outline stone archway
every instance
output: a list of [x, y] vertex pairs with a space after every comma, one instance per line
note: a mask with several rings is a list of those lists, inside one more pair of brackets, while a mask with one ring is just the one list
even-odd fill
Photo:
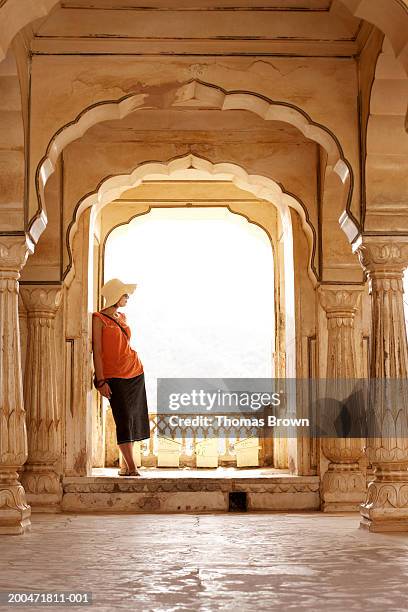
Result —
[[[299, 201], [292, 196], [284, 193], [277, 183], [265, 176], [247, 174], [244, 168], [231, 163], [213, 164], [208, 160], [189, 154], [164, 163], [158, 162], [141, 163], [130, 175], [121, 175], [107, 178], [93, 193], [86, 196], [79, 202], [75, 210], [74, 217], [66, 230], [67, 244], [70, 245], [72, 265], [68, 266], [65, 274], [64, 283], [66, 287], [70, 287], [75, 278], [74, 256], [72, 258], [73, 243], [81, 216], [90, 208], [89, 222], [91, 229], [96, 216], [106, 205], [114, 200], [127, 190], [153, 177], [179, 177], [199, 178], [208, 177], [230, 181], [243, 190], [271, 203], [277, 208], [280, 219], [284, 249], [285, 301], [285, 309], [287, 336], [293, 340], [295, 333], [293, 314], [295, 301], [292, 222], [289, 208], [295, 208], [303, 222], [302, 226], [308, 240], [309, 250], [309, 262], [308, 269], [310, 278], [314, 286], [318, 284], [311, 267], [311, 256], [313, 248], [313, 234], [304, 214], [304, 210]], [[289, 341], [287, 348], [288, 356], [294, 351], [294, 345]], [[296, 378], [296, 373], [294, 369], [286, 375]], [[289, 360], [295, 367], [295, 358]], [[248, 221], [255, 222], [250, 217], [246, 217]]]
[[[385, 33], [390, 42], [395, 55], [396, 61], [400, 63], [408, 73], [408, 28], [402, 26], [408, 19], [408, 5], [407, 0], [335, 0], [344, 6], [355, 16], [373, 24]], [[0, 30], [0, 60], [6, 56], [7, 50], [14, 36], [26, 25], [42, 17], [46, 17], [54, 7], [58, 5], [58, 0], [5, 0], [0, 6], [0, 15], [3, 26]], [[345, 207], [345, 213], [342, 217], [341, 225], [351, 240], [355, 238], [360, 226], [351, 213], [348, 200]], [[41, 221], [46, 222], [44, 215], [38, 213], [38, 233], [30, 223], [32, 237], [36, 243], [41, 232]], [[44, 178], [47, 173], [47, 168], [44, 168]], [[24, 10], [22, 11], [22, 2]]]
[[408, 187], [404, 170], [406, 166], [408, 153], [407, 142], [408, 70], [408, 43], [407, 28], [401, 26], [408, 17], [408, 3], [404, 0], [392, 2], [381, 0], [336, 0], [349, 10], [354, 16], [362, 18], [375, 25], [386, 36], [378, 50], [363, 115], [362, 158], [362, 206], [361, 225], [364, 230], [370, 232], [403, 231], [407, 229], [403, 219], [405, 213], [401, 204], [401, 191], [407, 193]]
[[[265, 376], [280, 376], [283, 361], [278, 340], [282, 334], [280, 299], [283, 291], [277, 210], [260, 199], [236, 200], [231, 197], [234, 192], [238, 199], [241, 190], [230, 181], [220, 181], [218, 174], [213, 187], [209, 185], [209, 175], [192, 168], [181, 173], [174, 172], [171, 176], [150, 175], [146, 182], [124, 193], [97, 213], [93, 237], [93, 293], [93, 311], [102, 309], [100, 289], [111, 276], [137, 280], [145, 307], [132, 314], [132, 306], [126, 313], [132, 329], [139, 330], [136, 338], [146, 369], [151, 431], [150, 440], [136, 446], [139, 466], [158, 467], [159, 436], [163, 435], [181, 443], [178, 467], [201, 468], [204, 460], [195, 460], [195, 450], [200, 447], [200, 438], [217, 438], [217, 466], [235, 466], [236, 457], [230, 446], [237, 440], [257, 435], [247, 427], [236, 431], [228, 425], [198, 428], [181, 425], [175, 429], [168, 422], [156, 400], [157, 378], [192, 376], [233, 376], [256, 377], [253, 359], [248, 359], [249, 353], [256, 354], [257, 367], [265, 367]], [[107, 403], [95, 392], [92, 416], [93, 468], [113, 468], [120, 457], [116, 443], [112, 415]], [[273, 440], [259, 429], [259, 467], [272, 466], [287, 470], [287, 443], [278, 436]], [[234, 269], [239, 273], [240, 299], [230, 298], [235, 290], [220, 292], [219, 278], [224, 289]], [[209, 300], [217, 305], [213, 311], [201, 307], [205, 298], [199, 291], [205, 287], [205, 293], [218, 297]], [[255, 352], [250, 347], [257, 328], [262, 334]], [[192, 301], [186, 308], [185, 297], [178, 299], [183, 287], [187, 288]], [[147, 190], [155, 195], [155, 201], [143, 202]], [[203, 200], [208, 187], [215, 199], [211, 202]], [[150, 279], [159, 292], [155, 300], [153, 286], [147, 287]], [[174, 359], [162, 358], [169, 350], [173, 352]], [[246, 364], [241, 374], [233, 370], [243, 366], [243, 359]], [[182, 334], [173, 333], [180, 325], [184, 330]], [[124, 260], [125, 255], [131, 266], [126, 270]], [[186, 320], [187, 313], [194, 313], [193, 320]], [[224, 263], [228, 269], [227, 275], [221, 272]], [[224, 312], [228, 320], [219, 325]], [[211, 366], [203, 355], [211, 355]], [[245, 295], [249, 297], [250, 304], [244, 305]], [[230, 327], [236, 331], [230, 335], [226, 330]], [[207, 332], [199, 334], [203, 324]], [[200, 287], [192, 288], [196, 279]], [[171, 274], [163, 273], [163, 269], [171, 270]], [[210, 366], [213, 373], [204, 372]], [[117, 256], [117, 269], [113, 263]], [[163, 320], [169, 322], [161, 327]]]
[[60, 128], [52, 137], [43, 156], [36, 168], [33, 188], [38, 204], [37, 210], [28, 223], [31, 236], [36, 243], [46, 227], [47, 219], [44, 198], [44, 189], [49, 178], [54, 171], [57, 159], [67, 145], [85, 134], [89, 128], [103, 121], [122, 118], [140, 109], [185, 108], [210, 108], [222, 110], [246, 110], [254, 113], [267, 121], [281, 121], [294, 126], [307, 138], [317, 143], [327, 152], [327, 174], [333, 173], [337, 178], [340, 191], [338, 198], [344, 203], [343, 207], [348, 221], [348, 234], [358, 234], [359, 222], [351, 212], [351, 203], [353, 191], [354, 177], [351, 165], [345, 156], [341, 144], [335, 135], [325, 126], [317, 123], [302, 109], [286, 102], [275, 101], [254, 92], [238, 90], [227, 91], [217, 86], [196, 80], [192, 80], [179, 87], [172, 86], [159, 95], [153, 91], [131, 94], [114, 101], [110, 100], [98, 102], [86, 108], [74, 119]]
[[[365, 16], [368, 15], [371, 21], [383, 29], [386, 33], [388, 38], [391, 42], [393, 50], [392, 58], [401, 66], [406, 65], [405, 62], [407, 56], [406, 49], [406, 38], [405, 34], [401, 28], [401, 24], [405, 23], [405, 8], [407, 5], [407, 0], [344, 0], [344, 3], [352, 9], [356, 15], [361, 13], [362, 18], [369, 18]], [[390, 245], [386, 244], [383, 246], [380, 242], [380, 247], [374, 243], [373, 256], [365, 257], [363, 263], [371, 276], [370, 278], [375, 280], [377, 272], [379, 276], [385, 273], [381, 268], [385, 257], [388, 268], [386, 269], [384, 288], [388, 282], [394, 283], [393, 273], [406, 263], [406, 246], [403, 240], [400, 244], [396, 242], [396, 247], [390, 239]], [[393, 340], [399, 337], [405, 337], [405, 327], [403, 333], [400, 333], [402, 326], [398, 329], [394, 326], [390, 341], [386, 347], [384, 342], [387, 338], [382, 334], [382, 330], [387, 328], [386, 327], [388, 313], [385, 298], [385, 289], [374, 286], [374, 291], [373, 304], [379, 304], [378, 311], [375, 316], [375, 322], [379, 321], [377, 328], [380, 332], [374, 339], [374, 344], [378, 349], [378, 363], [382, 364], [387, 360], [394, 360], [394, 362], [400, 364], [397, 360], [398, 352], [394, 347], [399, 345]], [[12, 300], [8, 295], [9, 291], [7, 290], [2, 307], [5, 312], [9, 312], [13, 315], [8, 319], [4, 325], [5, 332], [3, 335], [5, 339], [6, 353], [11, 355], [14, 347], [18, 344], [18, 328], [16, 322], [17, 284], [15, 280], [17, 277], [15, 272], [13, 272], [14, 276], [12, 282], [7, 280], [13, 291]], [[198, 81], [193, 81], [194, 85], [191, 89], [191, 82], [186, 83], [182, 88], [176, 90], [176, 93], [180, 92], [179, 106], [186, 106], [192, 108], [202, 105], [202, 100], [201, 91], [197, 96], [194, 87], [207, 86], [217, 89], [210, 84], [206, 83], [201, 83]], [[4, 265], [10, 266], [6, 269], [7, 275], [10, 267], [13, 270], [20, 269], [23, 261], [23, 255], [19, 258], [12, 253], [13, 248], [17, 254], [17, 240], [12, 241], [8, 235], [4, 238], [5, 242], [2, 246], [3, 250], [3, 258], [7, 263]], [[370, 148], [368, 161], [370, 166], [371, 161], [370, 157], [373, 151], [371, 144], [375, 142], [378, 132], [371, 127], [376, 128], [376, 115], [383, 117], [388, 114], [382, 112], [384, 102], [384, 98], [380, 95], [375, 103], [373, 97], [372, 116], [372, 120], [370, 120], [369, 139]], [[247, 96], [251, 96], [251, 101], [255, 105], [260, 102], [259, 106], [262, 107], [262, 102], [269, 101], [256, 94], [246, 91], [227, 91], [218, 89], [221, 93], [227, 94], [221, 103], [223, 111], [229, 108], [223, 108], [225, 100], [232, 94], [234, 95], [239, 94], [236, 99], [238, 104], [242, 104], [242, 99], [239, 101], [239, 97], [245, 98], [244, 103], [246, 104]], [[7, 382], [11, 389], [17, 389], [21, 377], [21, 373], [18, 369], [16, 363], [11, 363], [11, 367], [4, 368], [7, 372]], [[33, 237], [38, 240], [47, 221], [45, 207], [40, 212], [36, 220], [37, 224], [32, 226]], [[46, 184], [47, 176], [47, 172], [53, 173], [52, 155], [46, 162], [43, 168], [41, 168], [38, 176], [40, 187]], [[6, 0], [0, 3], [1, 10], [11, 9], [17, 7], [17, 0]], [[48, 3], [44, 2], [29, 3], [23, 0], [23, 5], [28, 9], [36, 6], [45, 8], [46, 12]], [[24, 438], [21, 434], [21, 428], [16, 427], [13, 431], [13, 436], [15, 431], [18, 438], [16, 444], [20, 444], [19, 448], [24, 450], [23, 447]], [[18, 24], [14, 23], [12, 19], [1, 21], [6, 24], [3, 31], [9, 36], [8, 26], [19, 28]], [[342, 187], [349, 179], [346, 170], [348, 170], [346, 163], [346, 168], [344, 172], [337, 172], [337, 176], [341, 179]], [[47, 141], [49, 137], [55, 128], [54, 126], [49, 135], [45, 133], [44, 140], [41, 144], [40, 154], [45, 150]], [[175, 90], [168, 91], [162, 100], [164, 104], [169, 102], [168, 93], [170, 96], [170, 103], [172, 103], [172, 96]], [[386, 154], [383, 158], [384, 169], [386, 169], [387, 163], [387, 159], [390, 159], [392, 153], [388, 148]], [[394, 300], [396, 305], [395, 312], [400, 307], [401, 297], [397, 291]], [[297, 119], [296, 112], [302, 110], [286, 103], [286, 111], [294, 111]], [[310, 116], [303, 115], [306, 120], [306, 129], [311, 126], [316, 127], [311, 120], [309, 122]], [[381, 87], [380, 82], [376, 82], [372, 91], [378, 93]], [[350, 235], [352, 239], [356, 231], [356, 227], [352, 221]], [[387, 183], [387, 189], [385, 195], [388, 198], [392, 197], [392, 193], [388, 188], [391, 183]], [[35, 208], [37, 202], [36, 193], [34, 188], [32, 201]], [[406, 368], [404, 364], [404, 368], [400, 368], [401, 377], [406, 374]], [[209, 90], [204, 97], [205, 100], [212, 99]], [[62, 151], [64, 144], [63, 139], [63, 135], [58, 133], [58, 136], [62, 136], [61, 140], [58, 144], [62, 145]], [[22, 462], [19, 457], [16, 460], [15, 456], [12, 460], [14, 465], [18, 459], [20, 466]], [[388, 48], [384, 47], [384, 61], [387, 54], [388, 56]], [[23, 20], [25, 24], [27, 17], [29, 18], [29, 9], [26, 14]], [[65, 118], [64, 121], [56, 121], [56, 127], [65, 122]], [[399, 122], [403, 113], [397, 112]], [[36, 150], [36, 154], [35, 164], [40, 156]], [[382, 493], [385, 492], [388, 484], [382, 487]], [[400, 7], [404, 12], [397, 12], [396, 7]], [[375, 109], [377, 102], [380, 112], [377, 113]], [[154, 96], [150, 96], [150, 102], [155, 102]], [[82, 126], [86, 132], [86, 119]], [[114, 100], [111, 104], [117, 104], [120, 100]], [[83, 105], [82, 103], [75, 112], [76, 114]], [[88, 104], [96, 98], [92, 98], [86, 103]], [[230, 108], [243, 108], [240, 106], [233, 106]], [[389, 119], [389, 116], [384, 123], [385, 127]], [[348, 193], [350, 194], [352, 187], [351, 183]], [[15, 82], [16, 73], [13, 76], [13, 82]], [[118, 95], [110, 93], [111, 97]], [[18, 2], [20, 9], [22, 2]], [[55, 142], [51, 144], [51, 149], [55, 144]], [[3, 280], [7, 277], [3, 273]], [[388, 511], [388, 508], [384, 513], [384, 517]], [[120, 101], [125, 101], [125, 98], [121, 98]], [[260, 115], [261, 117], [263, 112], [261, 108]], [[41, 188], [38, 193], [41, 197]], [[58, 151], [55, 151], [57, 158], [58, 156]], [[344, 166], [339, 169], [344, 171]], [[22, 404], [17, 397], [17, 402]], [[215, 105], [213, 108], [220, 108]], [[102, 100], [101, 104], [106, 104]], [[53, 307], [49, 307], [50, 312]], [[404, 345], [406, 352], [406, 342]], [[40, 407], [41, 402], [37, 403]], [[387, 472], [384, 468], [383, 473]], [[9, 248], [7, 245], [13, 245]], [[7, 14], [3, 13], [2, 17]], [[401, 81], [404, 79], [396, 79]], [[216, 100], [215, 104], [219, 104]], [[336, 163], [335, 166], [339, 170]], [[375, 195], [379, 195], [376, 191]], [[406, 449], [402, 449], [404, 453]], [[14, 483], [10, 486], [14, 487]], [[14, 503], [12, 499], [10, 503]], [[383, 80], [380, 77], [379, 81]], [[86, 213], [89, 214], [89, 209]], [[7, 286], [4, 281], [4, 286]], [[363, 249], [367, 247], [364, 245]], [[19, 490], [16, 491], [20, 494]], [[74, 201], [78, 199], [76, 197]], [[18, 382], [16, 384], [14, 380]], [[382, 276], [381, 279], [385, 278]], [[114, 116], [119, 117], [119, 115]], [[1, 31], [0, 36], [1, 39]], [[375, 155], [375, 147], [374, 152]]]
[[16, 230], [16, 228], [23, 230], [25, 222], [24, 215], [25, 156], [25, 136], [24, 132], [22, 100], [16, 57], [14, 51], [10, 49], [5, 59], [0, 65], [0, 87], [2, 94], [2, 102], [0, 112], [0, 164], [1, 168], [0, 183], [0, 225], [3, 232]]
[[72, 246], [80, 216], [87, 208], [92, 207], [95, 216], [106, 204], [117, 198], [125, 191], [138, 185], [152, 175], [169, 176], [195, 173], [196, 175], [226, 178], [242, 189], [270, 202], [278, 209], [287, 240], [292, 243], [291, 225], [289, 207], [294, 208], [302, 220], [302, 226], [309, 242], [309, 250], [308, 271], [313, 284], [317, 284], [316, 272], [313, 262], [313, 254], [316, 247], [316, 240], [315, 231], [309, 220], [304, 204], [292, 194], [286, 193], [278, 183], [268, 177], [248, 174], [243, 167], [228, 162], [215, 164], [208, 160], [191, 154], [163, 162], [146, 162], [137, 166], [133, 172], [127, 175], [119, 175], [106, 178], [93, 193], [87, 195], [79, 201], [75, 209], [73, 218], [66, 230], [66, 243], [68, 247], [70, 262], [64, 272], [65, 283], [69, 285], [75, 273], [72, 258]]
[[[179, 180], [188, 176], [194, 179], [212, 178], [231, 181], [240, 188], [270, 202], [277, 208], [281, 221], [280, 227], [284, 237], [281, 241], [281, 270], [275, 277], [281, 282], [279, 302], [281, 315], [281, 332], [280, 349], [285, 353], [286, 377], [296, 378], [297, 357], [295, 301], [294, 249], [292, 231], [292, 220], [289, 207], [294, 208], [301, 214], [303, 210], [299, 203], [293, 200], [293, 196], [283, 193], [277, 185], [267, 177], [247, 174], [244, 168], [231, 164], [213, 164], [208, 160], [190, 154], [181, 158], [170, 160], [166, 163], [154, 162], [141, 163], [130, 175], [121, 175], [106, 179], [95, 192], [84, 197], [76, 208], [75, 217], [67, 230], [67, 239], [73, 246], [72, 256], [74, 264], [67, 273], [64, 283], [67, 297], [67, 318], [70, 322], [70, 335], [76, 337], [73, 361], [86, 359], [80, 372], [74, 373], [74, 387], [77, 391], [75, 402], [76, 407], [75, 414], [66, 411], [68, 421], [67, 426], [72, 454], [67, 467], [69, 476], [86, 475], [90, 469], [84, 458], [91, 456], [92, 434], [84, 425], [92, 411], [92, 398], [89, 394], [88, 380], [91, 369], [91, 356], [89, 349], [91, 330], [90, 304], [94, 298], [93, 278], [90, 272], [93, 268], [92, 240], [94, 224], [98, 212], [130, 188], [141, 184], [143, 180], [159, 180], [170, 176]], [[301, 440], [289, 439], [287, 452], [291, 469], [300, 472], [305, 468], [302, 462], [307, 461], [307, 451], [300, 452], [299, 445], [304, 444]], [[74, 327], [71, 322], [78, 316], [78, 307], [82, 311], [80, 327]], [[263, 228], [262, 222], [248, 214], [242, 215]], [[310, 228], [304, 224], [303, 231], [309, 232], [308, 241], [310, 260], [311, 240]], [[316, 286], [316, 279], [312, 277], [311, 285]], [[79, 466], [79, 457], [84, 464]]]
[[408, 164], [408, 139], [406, 121], [406, 115], [408, 99], [408, 76], [401, 63], [395, 56], [389, 41], [385, 38], [377, 63], [370, 101], [370, 111], [367, 124], [365, 169], [366, 179], [366, 201], [363, 220], [365, 231], [401, 231], [408, 230], [406, 219], [406, 200], [408, 196], [408, 185], [406, 169]]

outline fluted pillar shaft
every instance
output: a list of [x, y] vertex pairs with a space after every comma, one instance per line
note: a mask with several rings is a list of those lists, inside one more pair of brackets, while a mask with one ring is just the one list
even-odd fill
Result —
[[[346, 391], [345, 378], [350, 380], [350, 391], [353, 387], [353, 381], [357, 375], [355, 350], [354, 321], [361, 297], [361, 289], [353, 287], [324, 286], [319, 288], [320, 301], [326, 313], [328, 333], [327, 365], [326, 372], [328, 393], [333, 393], [335, 381], [339, 381], [339, 389], [340, 395]], [[337, 511], [356, 511], [364, 498], [366, 487], [365, 478], [359, 467], [358, 461], [363, 453], [364, 442], [359, 438], [350, 437], [344, 438], [337, 438], [324, 437], [322, 441], [322, 449], [324, 454], [329, 461], [329, 467], [322, 480], [322, 510], [326, 512]]]
[[28, 336], [24, 383], [24, 393], [27, 418], [28, 446], [28, 457], [22, 477], [28, 501], [32, 506], [33, 511], [58, 511], [62, 495], [62, 488], [60, 476], [55, 470], [55, 463], [62, 453], [61, 428], [62, 419], [60, 411], [59, 392], [60, 386], [57, 379], [57, 366], [55, 328], [55, 318], [62, 299], [61, 287], [35, 285], [21, 287], [21, 295], [27, 311]]
[[27, 458], [27, 436], [23, 395], [18, 308], [18, 279], [29, 254], [33, 252], [33, 244], [24, 236], [0, 236], [0, 243], [0, 534], [20, 534], [30, 528], [30, 519], [31, 509], [27, 502], [24, 489], [19, 480], [18, 473]]
[[367, 455], [374, 468], [374, 481], [369, 484], [366, 501], [361, 507], [362, 521], [361, 525], [373, 531], [408, 531], [408, 429], [407, 425], [408, 405], [408, 346], [403, 301], [403, 273], [408, 264], [408, 238], [389, 238], [382, 240], [373, 237], [370, 241], [367, 237], [359, 247], [358, 252], [362, 264], [368, 275], [372, 305], [372, 330], [370, 366], [369, 427], [369, 437], [367, 445]]

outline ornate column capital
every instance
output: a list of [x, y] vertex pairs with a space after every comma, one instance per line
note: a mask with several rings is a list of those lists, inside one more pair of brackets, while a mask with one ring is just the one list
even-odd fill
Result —
[[55, 317], [56, 314], [62, 302], [62, 286], [60, 285], [53, 286], [47, 285], [20, 285], [20, 293], [25, 307], [29, 315]]
[[17, 280], [19, 277], [19, 273], [25, 264], [29, 254], [34, 253], [34, 245], [27, 235], [24, 236], [20, 235], [15, 236], [5, 235], [0, 237], [0, 276], [9, 276], [7, 272], [17, 274]]
[[380, 274], [389, 275], [402, 275], [404, 271], [408, 266], [408, 237], [402, 236], [395, 237], [389, 236], [370, 236], [368, 237], [363, 237], [353, 250], [357, 253], [362, 266], [369, 276]]
[[349, 317], [353, 318], [359, 307], [360, 302], [363, 289], [359, 287], [347, 285], [321, 285], [318, 290], [319, 299], [322, 306], [326, 313], [328, 318], [344, 318]]

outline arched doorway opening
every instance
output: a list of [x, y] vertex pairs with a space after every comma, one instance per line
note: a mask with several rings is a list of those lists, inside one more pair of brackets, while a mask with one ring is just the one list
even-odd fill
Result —
[[[75, 295], [80, 285], [89, 287], [83, 304], [86, 309], [83, 314], [89, 320], [87, 345], [90, 341], [91, 314], [98, 306], [98, 288], [103, 280], [94, 263], [102, 244], [100, 238], [93, 243], [100, 212], [111, 205], [111, 212], [119, 210], [114, 199], [118, 200], [126, 191], [147, 181], [184, 180], [188, 177], [190, 181], [203, 180], [228, 183], [245, 193], [256, 195], [257, 206], [247, 201], [240, 204], [229, 200], [229, 209], [265, 229], [274, 240], [274, 270], [276, 314], [275, 337], [275, 376], [295, 378], [296, 374], [295, 293], [294, 251], [292, 232], [292, 219], [295, 214], [297, 231], [301, 231], [303, 247], [302, 266], [312, 288], [314, 276], [310, 266], [313, 237], [306, 219], [302, 218], [303, 208], [295, 198], [284, 193], [277, 184], [265, 177], [246, 174], [243, 169], [232, 164], [217, 164], [189, 155], [164, 164], [155, 163], [142, 164], [135, 172], [137, 178], [120, 176], [107, 179], [107, 185], [101, 185], [98, 191], [88, 196], [76, 210], [76, 216], [67, 231], [67, 241], [72, 247], [72, 265], [66, 277], [69, 304], [71, 291]], [[70, 433], [70, 441], [75, 445], [75, 439], [83, 439], [88, 450], [87, 473], [92, 472], [92, 431], [91, 418], [93, 401], [86, 378], [83, 390], [79, 392], [83, 399], [79, 399], [79, 405], [83, 406], [86, 429], [67, 411], [67, 429]], [[270, 452], [270, 463], [280, 468], [290, 467], [292, 472], [307, 470], [302, 462], [311, 460], [310, 453], [300, 449], [306, 444], [309, 448], [309, 442], [290, 438]], [[151, 204], [145, 199], [132, 214], [143, 214], [150, 210]], [[114, 225], [128, 221], [129, 217], [121, 219], [111, 217], [112, 224], [105, 226], [110, 230]], [[75, 464], [70, 468], [71, 459], [67, 455], [67, 470], [76, 470]], [[289, 213], [289, 204], [299, 212]], [[84, 268], [84, 248], [88, 261]], [[75, 447], [71, 455], [75, 458]], [[93, 364], [89, 361], [90, 371]], [[83, 270], [77, 270], [80, 264]], [[67, 363], [71, 362], [68, 354]], [[190, 203], [187, 197], [185, 204]]]
[[[194, 467], [194, 451], [203, 440], [217, 442], [218, 465], [236, 465], [234, 442], [259, 435], [249, 427], [238, 431], [226, 427], [170, 428], [156, 401], [158, 378], [198, 378], [202, 379], [237, 378], [244, 379], [273, 377], [275, 369], [275, 306], [273, 239], [264, 230], [221, 204], [212, 206], [191, 205], [178, 207], [168, 203], [167, 207], [154, 206], [147, 215], [137, 215], [128, 223], [112, 228], [103, 240], [103, 281], [113, 277], [137, 278], [140, 288], [135, 300], [130, 300], [127, 312], [128, 321], [136, 332], [136, 347], [143, 357], [152, 433], [150, 444], [141, 443], [142, 465], [157, 465], [158, 434], [177, 439], [181, 445], [181, 466]], [[118, 457], [111, 429], [113, 423], [106, 400], [100, 413], [103, 417], [101, 431], [94, 431], [94, 442], [105, 438], [104, 448], [99, 448], [99, 461], [105, 457], [105, 466], [114, 465]], [[122, 208], [121, 216], [132, 215], [132, 205], [124, 193], [124, 199], [112, 204]], [[261, 464], [272, 454], [261, 439]], [[202, 183], [194, 187], [198, 195], [203, 195], [206, 185]], [[225, 191], [225, 185], [218, 184], [219, 196]], [[184, 187], [177, 183], [176, 190], [181, 193]]]
[[[297, 367], [303, 367], [301, 350], [314, 351], [313, 322], [300, 321], [295, 301], [295, 290], [309, 293], [314, 291], [316, 280], [311, 266], [313, 245], [313, 235], [302, 205], [294, 196], [287, 194], [272, 180], [264, 176], [247, 174], [242, 167], [229, 163], [213, 164], [208, 160], [190, 154], [167, 162], [150, 162], [139, 165], [131, 174], [106, 178], [96, 191], [85, 196], [76, 206], [72, 220], [67, 229], [66, 239], [72, 254], [71, 265], [65, 277], [67, 293], [67, 320], [79, 321], [79, 314], [73, 305], [78, 303], [78, 290], [82, 293], [81, 302], [82, 321], [88, 321], [87, 330], [81, 324], [81, 341], [66, 347], [67, 380], [75, 380], [75, 407], [66, 411], [66, 424], [67, 438], [66, 473], [70, 476], [78, 476], [78, 457], [86, 457], [86, 475], [92, 475], [92, 430], [93, 390], [89, 384], [92, 368], [91, 339], [91, 313], [97, 308], [98, 290], [102, 280], [94, 263], [102, 244], [101, 236], [94, 241], [102, 210], [112, 205], [111, 212], [119, 210], [116, 202], [127, 190], [137, 188], [149, 181], [192, 181], [203, 180], [229, 183], [247, 194], [253, 194], [258, 202], [257, 206], [243, 202], [241, 207], [229, 200], [230, 211], [240, 214], [268, 231], [268, 223], [275, 223], [275, 230], [268, 233], [276, 237], [274, 271], [276, 303], [276, 333], [275, 372], [278, 377], [296, 378]], [[272, 464], [282, 469], [289, 469], [293, 474], [316, 474], [316, 451], [313, 440], [291, 437], [273, 451]], [[150, 210], [152, 204], [144, 198], [133, 214], [143, 214]], [[76, 371], [75, 363], [86, 355], [86, 364], [81, 373]], [[129, 220], [129, 216], [124, 219], [112, 218], [106, 229]], [[295, 324], [303, 328], [304, 339], [296, 335]], [[66, 401], [72, 406], [72, 400], [68, 393]], [[296, 232], [296, 245], [293, 238], [293, 226]], [[73, 325], [71, 333], [78, 333]], [[293, 257], [297, 258], [296, 271]], [[185, 205], [191, 201], [185, 197]]]

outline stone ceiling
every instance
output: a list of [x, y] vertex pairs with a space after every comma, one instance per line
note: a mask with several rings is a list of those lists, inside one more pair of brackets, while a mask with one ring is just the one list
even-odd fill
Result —
[[31, 47], [34, 54], [125, 54], [178, 55], [190, 54], [205, 55], [269, 55], [349, 57], [359, 53], [371, 30], [371, 26], [352, 16], [338, 0], [263, 0], [259, 2], [248, 0], [190, 0], [187, 5], [180, 0], [142, 0], [63, 0], [47, 18], [40, 20], [30, 27]]

